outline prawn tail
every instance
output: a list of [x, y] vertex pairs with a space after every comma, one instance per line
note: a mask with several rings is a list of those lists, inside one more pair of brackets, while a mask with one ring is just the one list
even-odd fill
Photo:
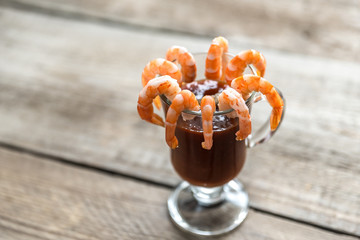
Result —
[[163, 127], [165, 126], [164, 123], [163, 119], [158, 115], [154, 113], [153, 114], [151, 119], [151, 123], [155, 124], [156, 125], [162, 126]]
[[176, 149], [174, 148], [178, 147], [178, 141], [175, 135], [174, 134], [176, 126], [176, 123], [172, 123], [166, 122], [166, 127], [165, 131], [166, 133], [166, 141], [168, 145], [171, 149]]
[[273, 108], [270, 119], [270, 123], [271, 131], [275, 131], [277, 128], [280, 122], [283, 111], [283, 107], [279, 107], [277, 108]]
[[248, 135], [249, 134], [244, 134], [243, 132], [239, 131], [237, 132], [236, 133], [236, 139], [237, 141], [241, 141], [245, 139]]
[[213, 143], [212, 142], [212, 138], [211, 140], [207, 142], [207, 141], [202, 142], [201, 145], [202, 143], [202, 148], [207, 150], [211, 150]]
[[169, 147], [172, 149], [174, 149], [178, 147], [178, 141], [176, 137], [173, 138], [173, 139], [168, 142]]
[[154, 104], [157, 109], [160, 110], [162, 106], [160, 97], [158, 96], [156, 96], [156, 97], [153, 101]]

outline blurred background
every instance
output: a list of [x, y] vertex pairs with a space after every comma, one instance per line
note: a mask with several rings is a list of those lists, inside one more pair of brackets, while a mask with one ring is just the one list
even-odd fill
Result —
[[[111, 206], [118, 204], [108, 200], [125, 196], [134, 210], [139, 208], [129, 200], [136, 199], [140, 202], [159, 201], [155, 204], [136, 213], [137, 224], [143, 224], [142, 211], [148, 211], [150, 221], [165, 221], [158, 232], [151, 232], [155, 236], [161, 236], [162, 231], [167, 232], [170, 239], [180, 239], [167, 224], [165, 209], [159, 208], [168, 193], [180, 180], [169, 162], [169, 150], [164, 139], [164, 129], [146, 123], [139, 118], [136, 108], [138, 94], [141, 89], [141, 73], [145, 65], [152, 59], [165, 56], [166, 50], [173, 45], [185, 46], [190, 52], [206, 52], [214, 36], [225, 36], [229, 41], [229, 51], [235, 53], [251, 48], [261, 51], [267, 60], [266, 78], [283, 92], [287, 100], [287, 109], [284, 122], [274, 138], [265, 144], [250, 150], [246, 164], [239, 177], [249, 191], [252, 211], [261, 212], [261, 216], [249, 219], [247, 234], [259, 231], [271, 240], [292, 236], [286, 229], [303, 229], [282, 224], [288, 221], [319, 227], [313, 235], [320, 239], [340, 239], [338, 235], [322, 235], [321, 231], [347, 234], [355, 238], [360, 236], [360, 130], [360, 0], [278, 0], [274, 1], [258, 0], [201, 0], [195, 1], [143, 0], [139, 1], [125, 0], [0, 0], [0, 163], [0, 216], [22, 220], [56, 231], [70, 231], [71, 227], [64, 223], [75, 221], [74, 226], [81, 226], [69, 209], [60, 216], [50, 196], [67, 206], [70, 201], [78, 204], [79, 218], [98, 224], [85, 210], [101, 199]], [[163, 192], [152, 191], [151, 200], [126, 189], [127, 184], [111, 184], [115, 179], [106, 180], [104, 184], [96, 177], [78, 174], [78, 168], [87, 168], [115, 176], [133, 181], [133, 185], [146, 190], [149, 183], [155, 185]], [[124, 214], [115, 206], [103, 215], [123, 218]], [[31, 208], [33, 198], [47, 206], [47, 212], [40, 207]], [[118, 236], [117, 228], [106, 223], [103, 227]], [[262, 214], [279, 220], [279, 224], [266, 228], [271, 221]], [[283, 234], [273, 237], [266, 229], [276, 229]], [[33, 187], [40, 183], [47, 187], [40, 190]], [[263, 231], [256, 225], [259, 221], [264, 223]], [[107, 238], [100, 232], [95, 232], [100, 239]], [[29, 159], [18, 153], [25, 153], [35, 158]], [[53, 162], [66, 163], [61, 165], [52, 166]], [[88, 196], [84, 196], [83, 189], [87, 189]], [[87, 235], [90, 228], [81, 231]], [[104, 198], [94, 197], [95, 192]], [[13, 209], [20, 209], [15, 216]]]
[[3, 5], [10, 5], [20, 8], [33, 8], [33, 10], [46, 12], [51, 15], [64, 15], [71, 18], [91, 20], [109, 25], [121, 25], [139, 29], [153, 28], [160, 31], [181, 33], [196, 36], [210, 38], [221, 35], [240, 42], [283, 50], [354, 61], [359, 61], [360, 43], [359, 39], [360, 23], [360, 3], [356, 0], [335, 0], [331, 1], [323, 0], [310, 1], [306, 0], [287, 1], [283, 0], [269, 1], [258, 0], [250, 1], [246, 0], [238, 1], [225, 0], [221, 1], [212, 0], [206, 1], [199, 1], [185, 0], [181, 1], [149, 0], [136, 1], [126, 0], [119, 1], [109, 0], [102, 1], [88, 0], [67, 1], [19, 0], [15, 1], [3, 0]]

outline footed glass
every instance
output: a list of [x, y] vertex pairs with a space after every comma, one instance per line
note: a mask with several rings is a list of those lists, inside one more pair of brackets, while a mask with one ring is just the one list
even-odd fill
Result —
[[[220, 111], [215, 111], [213, 121], [213, 145], [210, 151], [202, 148], [203, 135], [201, 123], [201, 111], [197, 112], [185, 110], [179, 118], [175, 132], [179, 142], [179, 147], [171, 150], [171, 159], [174, 169], [184, 181], [179, 184], [167, 201], [169, 214], [172, 220], [178, 227], [186, 232], [203, 236], [212, 236], [226, 233], [234, 229], [242, 223], [248, 214], [249, 206], [249, 197], [243, 186], [236, 178], [245, 163], [246, 155], [246, 149], [269, 140], [275, 131], [271, 132], [268, 121], [254, 134], [242, 141], [235, 141], [235, 133], [239, 128], [238, 119], [227, 117], [234, 110]], [[194, 54], [197, 65], [197, 81], [204, 78], [206, 53]], [[254, 103], [265, 99], [260, 93], [252, 93], [246, 102], [250, 112]], [[165, 113], [171, 103], [166, 97], [161, 96]], [[234, 56], [226, 54], [229, 59]], [[279, 93], [285, 102], [281, 92], [277, 89]], [[281, 122], [285, 112], [285, 105], [284, 109]]]

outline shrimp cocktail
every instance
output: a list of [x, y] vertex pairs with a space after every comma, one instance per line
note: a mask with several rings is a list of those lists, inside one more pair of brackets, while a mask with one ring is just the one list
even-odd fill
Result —
[[[268, 81], [264, 78], [266, 63], [264, 56], [256, 50], [247, 50], [235, 55], [228, 54], [228, 41], [222, 37], [218, 37], [213, 40], [207, 53], [192, 54], [183, 47], [175, 46], [169, 48], [164, 59], [158, 58], [151, 61], [146, 65], [142, 74], [142, 82], [143, 88], [139, 94], [137, 111], [142, 119], [165, 128], [165, 140], [171, 150], [171, 161], [175, 170], [183, 180], [168, 199], [168, 210], [173, 222], [182, 229], [193, 234], [204, 235], [218, 235], [232, 230], [244, 220], [248, 212], [248, 196], [242, 185], [236, 178], [243, 166], [246, 158], [246, 149], [269, 139], [277, 129], [283, 118], [284, 106], [284, 99], [278, 90]], [[250, 112], [253, 104], [260, 99], [266, 99], [272, 108], [268, 130], [263, 126], [260, 133], [252, 134], [252, 129]], [[153, 105], [164, 112], [165, 120], [154, 112]], [[251, 69], [251, 74], [244, 74]]]

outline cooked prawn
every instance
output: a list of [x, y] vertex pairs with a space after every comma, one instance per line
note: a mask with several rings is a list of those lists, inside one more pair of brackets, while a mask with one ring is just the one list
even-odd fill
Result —
[[249, 110], [245, 102], [240, 93], [239, 93], [235, 90], [231, 88], [226, 88], [219, 96], [219, 109], [223, 111], [228, 109], [233, 108], [236, 114], [239, 119], [239, 129], [236, 133], [236, 140], [244, 140], [251, 132], [251, 118], [249, 112]]
[[257, 71], [257, 74], [263, 77], [265, 73], [266, 65], [266, 61], [263, 55], [259, 52], [251, 49], [252, 50], [248, 50], [241, 52], [231, 59], [226, 68], [225, 73], [225, 78], [228, 84], [231, 85], [231, 81], [237, 77], [242, 76], [248, 64], [253, 64]]
[[181, 66], [182, 81], [187, 82], [191, 82], [195, 80], [196, 76], [196, 65], [195, 60], [193, 56], [186, 48], [177, 46], [172, 46], [174, 47], [169, 48], [166, 54], [166, 58], [167, 60], [172, 62], [179, 63]]
[[222, 78], [223, 70], [223, 66], [225, 63], [226, 57], [225, 59], [225, 54], [228, 50], [228, 42], [225, 38], [221, 37], [218, 37], [214, 38], [208, 52], [206, 60], [206, 64], [205, 77], [208, 79], [215, 80], [219, 80]]
[[[160, 75], [160, 76], [167, 75], [174, 79], [176, 79], [179, 85], [181, 86], [181, 73], [177, 65], [171, 62], [161, 58], [157, 58], [149, 62], [145, 67], [142, 73], [142, 85], [144, 86], [152, 79]], [[161, 102], [159, 97], [156, 97], [154, 101], [155, 106], [159, 109], [161, 108]]]
[[215, 102], [214, 98], [211, 96], [204, 96], [201, 101], [202, 124], [203, 128], [204, 142], [202, 142], [202, 147], [205, 149], [210, 150], [213, 144], [213, 114], [216, 109]]
[[284, 104], [282, 99], [272, 84], [262, 77], [249, 74], [247, 74], [237, 78], [232, 81], [231, 86], [233, 88], [244, 96], [248, 95], [253, 91], [260, 92], [265, 95], [267, 100], [272, 107], [272, 111], [270, 119], [270, 124], [272, 132], [277, 128], [281, 119]]
[[158, 115], [153, 112], [153, 108], [152, 103], [154, 98], [159, 95], [164, 94], [169, 100], [173, 100], [174, 98], [181, 90], [176, 80], [168, 76], [162, 76], [153, 79], [149, 81], [141, 91], [138, 98], [138, 102], [137, 109], [139, 114], [142, 119], [155, 124], [162, 126], [164, 126], [163, 119]]
[[193, 111], [197, 111], [201, 108], [200, 107], [196, 98], [194, 94], [188, 90], [182, 90], [181, 92], [176, 95], [171, 104], [167, 112], [166, 117], [165, 125], [166, 137], [166, 141], [169, 146], [173, 149], [177, 147], [178, 145], [178, 141], [175, 135], [176, 123], [179, 116], [184, 109], [188, 109]]

